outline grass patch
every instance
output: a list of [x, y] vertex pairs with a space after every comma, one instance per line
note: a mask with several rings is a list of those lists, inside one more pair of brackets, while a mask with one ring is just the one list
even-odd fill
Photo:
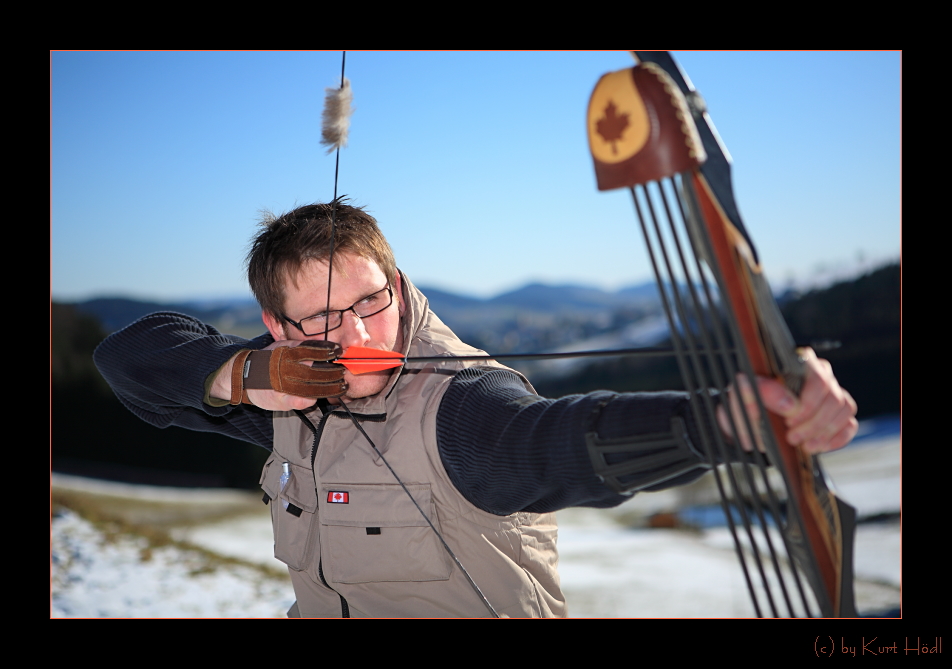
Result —
[[[122, 505], [114, 498], [54, 489], [51, 493], [51, 509], [53, 517], [64, 509], [74, 512], [99, 530], [105, 542], [112, 543], [122, 538], [131, 538], [141, 543], [140, 560], [147, 562], [153, 558], [154, 551], [167, 547], [173, 547], [192, 553], [199, 561], [190, 571], [190, 575], [195, 576], [212, 573], [220, 567], [235, 565], [253, 569], [268, 578], [289, 579], [285, 570], [221, 555], [191, 543], [174, 539], [170, 532], [171, 527], [198, 523], [195, 517], [166, 525], [131, 521], [129, 512], [125, 505], [141, 506], [145, 505], [162, 506], [158, 503], [135, 500], [122, 500]], [[240, 515], [233, 510], [214, 514], [203, 519], [208, 522]]]

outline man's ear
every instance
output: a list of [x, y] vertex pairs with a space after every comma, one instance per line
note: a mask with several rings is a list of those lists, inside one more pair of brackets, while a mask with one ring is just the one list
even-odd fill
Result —
[[398, 301], [398, 306], [399, 314], [402, 318], [405, 314], [406, 306], [403, 296], [401, 273], [397, 269], [394, 284], [395, 295]]
[[284, 329], [283, 323], [270, 313], [266, 311], [262, 311], [262, 319], [269, 332], [275, 341], [283, 341], [287, 339]]

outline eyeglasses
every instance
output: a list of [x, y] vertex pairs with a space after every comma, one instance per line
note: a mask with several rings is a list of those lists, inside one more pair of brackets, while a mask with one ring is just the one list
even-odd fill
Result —
[[282, 315], [285, 320], [296, 327], [306, 336], [317, 336], [336, 329], [342, 325], [344, 312], [351, 311], [360, 319], [364, 319], [380, 313], [390, 307], [393, 301], [393, 293], [389, 284], [382, 289], [363, 298], [349, 307], [341, 310], [333, 310], [314, 315], [296, 322], [286, 316]]

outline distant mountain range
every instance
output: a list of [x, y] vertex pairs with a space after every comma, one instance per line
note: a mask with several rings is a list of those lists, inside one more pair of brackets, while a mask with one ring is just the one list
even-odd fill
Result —
[[[492, 328], [519, 315], [524, 320], [548, 319], [559, 316], [587, 319], [610, 316], [616, 310], [631, 309], [654, 311], [659, 303], [654, 283], [646, 283], [612, 292], [590, 287], [571, 285], [555, 286], [533, 283], [518, 289], [485, 299], [465, 296], [430, 287], [420, 287], [433, 309], [451, 328], [468, 329], [468, 324], [477, 323]], [[72, 303], [76, 308], [99, 319], [105, 329], [110, 332], [121, 328], [143, 316], [156, 311], [175, 311], [187, 314], [227, 331], [247, 335], [250, 330], [259, 335], [263, 330], [258, 303], [250, 298], [202, 300], [163, 303], [116, 297], [103, 297]]]
[[[522, 323], [551, 324], [562, 318], [572, 321], [604, 320], [619, 312], [626, 312], [626, 326], [634, 321], [630, 316], [637, 314], [644, 316], [656, 313], [660, 307], [656, 285], [651, 281], [613, 291], [572, 284], [554, 285], [531, 283], [517, 289], [489, 298], [479, 298], [457, 294], [433, 287], [420, 286], [434, 311], [459, 334], [480, 326], [484, 329], [494, 330], [508, 320], [517, 319]], [[77, 309], [97, 317], [108, 332], [119, 329], [143, 316], [156, 311], [175, 311], [188, 314], [231, 333], [247, 336], [263, 333], [259, 307], [253, 299], [248, 297], [190, 300], [164, 303], [119, 297], [101, 297], [72, 303]], [[867, 274], [889, 263], [868, 259], [863, 261], [818, 272], [807, 281], [774, 284], [774, 289], [779, 290], [778, 301], [784, 303], [806, 292]]]
[[[435, 313], [466, 343], [494, 354], [612, 349], [658, 345], [668, 337], [668, 326], [661, 309], [656, 286], [651, 282], [613, 291], [571, 284], [551, 285], [535, 283], [486, 299], [461, 295], [431, 287], [421, 287]], [[844, 351], [827, 355], [832, 359], [858, 355], [865, 345], [889, 351], [888, 358], [898, 347], [899, 300], [899, 264], [893, 264], [820, 291], [801, 292], [790, 288], [777, 298], [798, 341], [838, 340], [844, 343]], [[72, 304], [78, 310], [94, 316], [109, 333], [155, 311], [175, 311], [188, 314], [225, 332], [250, 338], [265, 332], [257, 303], [250, 298], [159, 303], [122, 298], [100, 298]], [[572, 379], [591, 364], [577, 359], [513, 364], [536, 382], [551, 379]], [[553, 395], [575, 392], [568, 386], [548, 390]], [[876, 335], [884, 342], [859, 344]], [[860, 371], [869, 362], [849, 361]], [[862, 383], [871, 388], [878, 384], [864, 377]], [[892, 411], [892, 399], [882, 409]]]
[[252, 326], [258, 334], [263, 331], [260, 310], [255, 301], [251, 299], [222, 300], [216, 303], [205, 301], [190, 301], [163, 303], [118, 297], [103, 297], [72, 303], [74, 307], [80, 311], [96, 317], [108, 333], [122, 328], [145, 315], [160, 311], [173, 311], [188, 314], [205, 322], [223, 326], [230, 325], [245, 331]]

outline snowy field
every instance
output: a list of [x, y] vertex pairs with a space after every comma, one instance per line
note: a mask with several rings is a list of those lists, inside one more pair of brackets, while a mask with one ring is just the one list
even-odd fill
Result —
[[[83, 511], [84, 517], [58, 506], [51, 525], [51, 617], [282, 617], [295, 599], [284, 566], [273, 558], [269, 512], [258, 495], [234, 491], [155, 488], [52, 475], [53, 498]], [[683, 502], [684, 492], [667, 491], [641, 495], [613, 510], [572, 509], [559, 513], [560, 574], [572, 617], [744, 617], [754, 615], [727, 529], [693, 530], [643, 528], [644, 520], [654, 512], [676, 510]], [[900, 437], [861, 440], [839, 452], [825, 456], [824, 463], [844, 499], [857, 508], [860, 518], [896, 514], [900, 508]], [[900, 607], [900, 522], [887, 520], [858, 525], [855, 560], [857, 606], [862, 615]]]

